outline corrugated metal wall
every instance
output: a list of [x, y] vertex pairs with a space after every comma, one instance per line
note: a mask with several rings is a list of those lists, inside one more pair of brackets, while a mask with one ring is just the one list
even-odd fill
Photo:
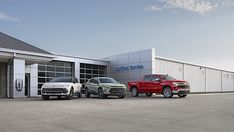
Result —
[[184, 63], [182, 62], [178, 62], [173, 60], [169, 60], [160, 58], [156, 58], [155, 64], [156, 68], [154, 69], [156, 69], [155, 73], [158, 74], [168, 74], [178, 79], [183, 80], [187, 80], [190, 84], [191, 88], [191, 92], [234, 92], [234, 73], [217, 69], [210, 68], [202, 66]]
[[168, 74], [172, 76], [177, 78], [178, 79], [183, 79], [183, 64], [169, 61], [161, 60], [156, 60], [156, 73], [161, 74]]
[[233, 83], [234, 77], [234, 73], [228, 72], [223, 71], [222, 74], [222, 91], [234, 91], [234, 81]]
[[216, 70], [208, 68], [206, 70], [206, 92], [221, 92], [222, 90], [222, 81], [221, 70]]
[[190, 65], [184, 65], [184, 80], [187, 80], [189, 82], [192, 89], [191, 88], [191, 92], [205, 92], [206, 88], [206, 69], [203, 67], [196, 66]]

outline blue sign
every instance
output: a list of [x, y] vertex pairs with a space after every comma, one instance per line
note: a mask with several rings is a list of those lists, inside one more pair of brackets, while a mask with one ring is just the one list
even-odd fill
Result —
[[132, 65], [128, 66], [120, 66], [114, 67], [114, 71], [119, 72], [120, 71], [124, 71], [135, 70], [139, 70], [144, 69], [144, 66], [142, 65]]

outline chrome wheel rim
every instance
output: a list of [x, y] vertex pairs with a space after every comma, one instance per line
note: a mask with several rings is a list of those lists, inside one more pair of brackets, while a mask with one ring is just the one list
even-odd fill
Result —
[[136, 88], [133, 88], [131, 93], [132, 93], [133, 96], [136, 96], [137, 92]]
[[166, 97], [170, 97], [171, 95], [171, 90], [167, 88], [167, 89], [164, 90], [164, 94]]

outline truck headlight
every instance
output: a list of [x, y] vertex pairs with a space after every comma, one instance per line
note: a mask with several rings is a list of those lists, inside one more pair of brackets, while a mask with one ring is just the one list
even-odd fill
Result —
[[176, 88], [178, 85], [178, 83], [177, 82], [173, 82], [173, 84]]

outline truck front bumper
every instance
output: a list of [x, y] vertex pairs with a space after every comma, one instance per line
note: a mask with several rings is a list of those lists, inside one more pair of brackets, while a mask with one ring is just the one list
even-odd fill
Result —
[[172, 93], [175, 94], [186, 94], [190, 93], [190, 89], [179, 89], [177, 90], [173, 90]]

